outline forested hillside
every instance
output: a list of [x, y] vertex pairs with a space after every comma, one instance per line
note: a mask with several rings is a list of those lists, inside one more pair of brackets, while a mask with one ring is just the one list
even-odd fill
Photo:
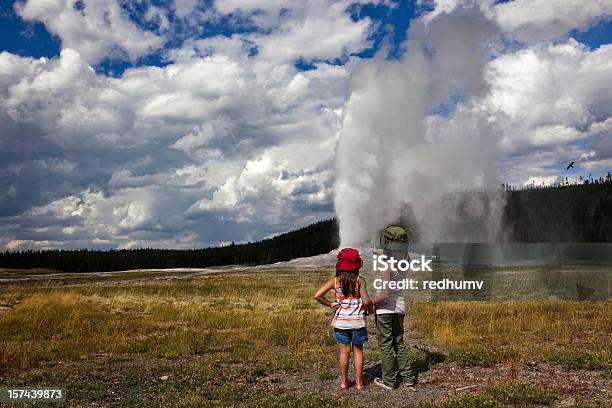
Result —
[[511, 190], [507, 192], [504, 223], [509, 233], [511, 242], [612, 242], [612, 178], [608, 177], [595, 183], [588, 183], [547, 188], [534, 188], [522, 190]]
[[[5, 252], [0, 253], [0, 268], [49, 268], [64, 271], [83, 272], [154, 268], [204, 267], [237, 264], [250, 265], [271, 263], [329, 252], [339, 244], [336, 220], [325, 220], [300, 229], [258, 242], [200, 249], [182, 250], [160, 249], [140, 249], [101, 251], [79, 250], [65, 250]], [[612, 242], [612, 178], [582, 184], [518, 190], [506, 187], [505, 192], [507, 199], [503, 220], [511, 242]]]

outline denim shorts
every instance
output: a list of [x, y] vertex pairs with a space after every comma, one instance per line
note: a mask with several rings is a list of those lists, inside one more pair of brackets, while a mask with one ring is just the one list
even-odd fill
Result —
[[336, 339], [338, 343], [343, 344], [366, 344], [368, 340], [368, 336], [367, 327], [356, 329], [342, 329], [334, 328], [334, 334]]

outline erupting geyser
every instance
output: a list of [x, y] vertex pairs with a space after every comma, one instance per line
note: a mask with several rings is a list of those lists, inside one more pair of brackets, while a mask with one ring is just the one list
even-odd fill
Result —
[[381, 54], [361, 63], [352, 76], [350, 97], [345, 107], [342, 131], [337, 149], [335, 207], [339, 221], [342, 246], [358, 245], [373, 238], [379, 229], [407, 214], [423, 241], [490, 241], [498, 239], [504, 199], [498, 190], [499, 182], [496, 165], [499, 156], [498, 140], [495, 123], [479, 110], [474, 102], [487, 95], [486, 67], [498, 46], [499, 28], [477, 9], [458, 9], [451, 13], [442, 13], [426, 23], [421, 19], [413, 20], [404, 45], [405, 52], [398, 61]]

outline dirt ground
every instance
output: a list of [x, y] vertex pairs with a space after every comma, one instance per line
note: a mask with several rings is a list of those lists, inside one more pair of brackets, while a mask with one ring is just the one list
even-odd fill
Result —
[[[554, 406], [562, 407], [575, 406], [578, 402], [604, 407], [609, 407], [612, 400], [612, 380], [600, 372], [581, 370], [566, 370], [560, 367], [547, 364], [538, 364], [531, 367], [525, 364], [500, 364], [493, 367], [461, 367], [454, 363], [440, 363], [420, 375], [418, 384], [413, 389], [402, 386], [392, 391], [383, 390], [373, 384], [371, 375], [366, 381], [367, 387], [363, 393], [352, 389], [345, 391], [340, 390], [338, 379], [323, 381], [314, 376], [307, 378], [297, 378], [290, 376], [277, 376], [270, 379], [272, 386], [295, 393], [307, 391], [316, 394], [324, 390], [349, 399], [356, 403], [370, 407], [393, 406], [400, 406], [426, 401], [437, 401], [474, 394], [501, 383], [519, 383], [544, 385], [553, 389], [563, 397]], [[372, 371], [376, 372], [379, 367], [375, 364], [371, 364]]]
[[[551, 364], [499, 364], [493, 367], [463, 367], [451, 362], [434, 363], [427, 371], [420, 373], [418, 384], [413, 388], [400, 385], [396, 390], [390, 391], [383, 390], [373, 384], [373, 378], [379, 374], [380, 365], [376, 362], [367, 362], [365, 372], [366, 390], [361, 392], [352, 388], [345, 391], [340, 390], [338, 378], [322, 379], [314, 370], [310, 371], [269, 373], [249, 367], [239, 367], [221, 364], [212, 367], [225, 384], [231, 383], [233, 387], [227, 389], [227, 393], [210, 396], [200, 380], [199, 367], [207, 367], [206, 356], [168, 361], [163, 359], [135, 358], [124, 361], [109, 361], [103, 356], [94, 356], [87, 360], [49, 363], [31, 372], [32, 383], [64, 383], [70, 395], [79, 394], [67, 405], [76, 407], [99, 406], [209, 406], [251, 406], [250, 396], [258, 393], [270, 396], [279, 395], [296, 395], [331, 396], [344, 404], [368, 407], [382, 407], [403, 406], [425, 401], [440, 401], [472, 395], [476, 395], [489, 388], [504, 383], [517, 383], [543, 386], [554, 391], [560, 397], [553, 407], [572, 407], [581, 405], [608, 407], [612, 398], [612, 380], [599, 371], [569, 370]], [[194, 399], [199, 402], [191, 405], [189, 395], [202, 397], [207, 403], [201, 405], [199, 397]]]

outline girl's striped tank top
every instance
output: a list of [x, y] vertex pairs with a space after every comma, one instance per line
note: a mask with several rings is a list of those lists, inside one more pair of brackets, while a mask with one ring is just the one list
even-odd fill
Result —
[[344, 296], [339, 278], [336, 278], [334, 286], [335, 290], [336, 302], [340, 304], [340, 306], [336, 311], [332, 321], [332, 327], [340, 329], [359, 329], [367, 326], [367, 315], [359, 292], [355, 295]]

